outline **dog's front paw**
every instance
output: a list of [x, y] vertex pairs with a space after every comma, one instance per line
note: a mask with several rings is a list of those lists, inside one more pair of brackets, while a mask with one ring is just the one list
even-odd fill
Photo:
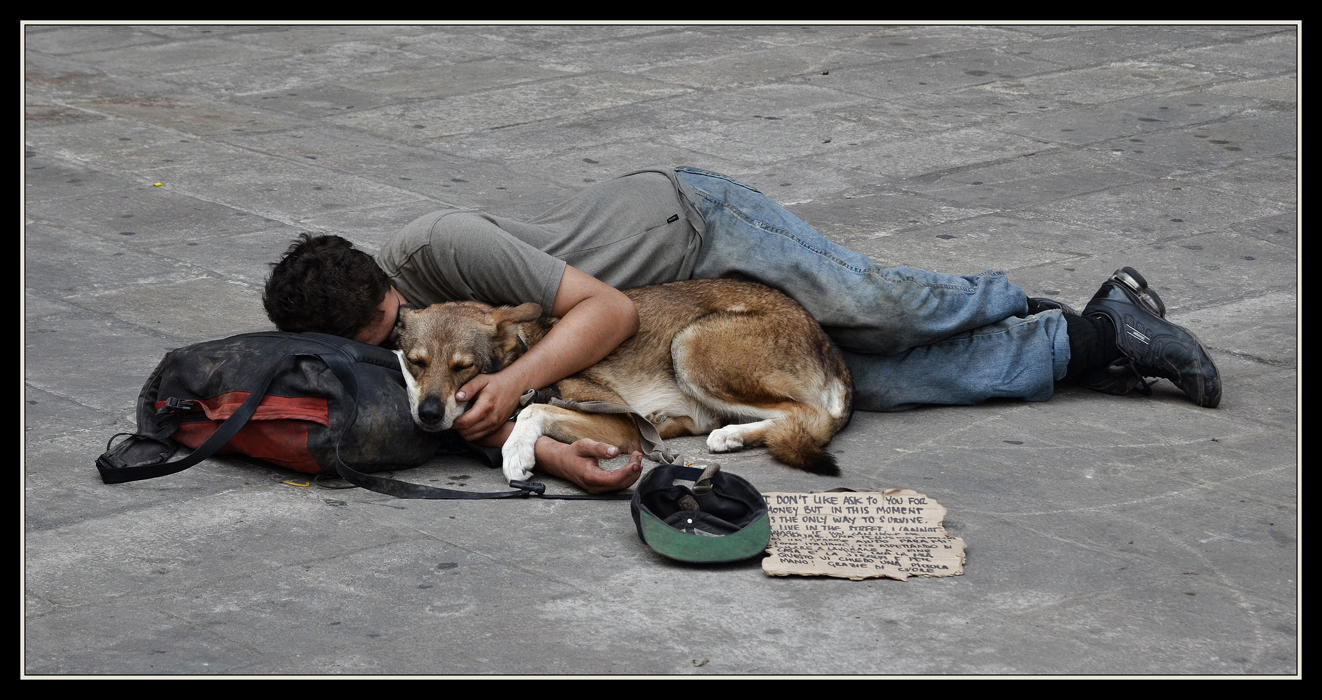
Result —
[[727, 426], [713, 431], [709, 434], [706, 442], [710, 451], [716, 453], [731, 452], [743, 449], [744, 445], [743, 435], [738, 426]]
[[533, 407], [531, 406], [521, 412], [515, 426], [502, 448], [502, 470], [508, 480], [529, 481], [532, 476], [532, 470], [535, 464], [535, 445], [542, 432], [540, 422], [534, 414]]

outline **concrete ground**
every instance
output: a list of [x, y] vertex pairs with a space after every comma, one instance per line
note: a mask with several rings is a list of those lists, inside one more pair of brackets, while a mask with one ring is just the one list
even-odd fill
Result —
[[[65, 26], [25, 25], [24, 401], [24, 675], [287, 674], [1298, 674], [1298, 25], [1204, 26]], [[259, 302], [267, 267], [299, 232], [340, 233], [373, 252], [408, 220], [447, 205], [527, 216], [593, 182], [654, 163], [692, 165], [729, 174], [767, 192], [832, 239], [872, 256], [873, 262], [967, 273], [998, 267], [1028, 292], [1082, 304], [1116, 267], [1136, 265], [1165, 299], [1169, 318], [1199, 334], [1223, 374], [1221, 407], [1202, 410], [1163, 380], [1149, 397], [1104, 395], [1062, 384], [1048, 402], [926, 408], [898, 414], [859, 413], [831, 445], [845, 472], [834, 479], [792, 471], [757, 449], [721, 460], [766, 492], [911, 487], [948, 507], [947, 529], [968, 542], [966, 573], [958, 578], [860, 581], [764, 577], [757, 562], [700, 568], [670, 563], [641, 544], [624, 502], [402, 501], [366, 491], [290, 487], [291, 472], [219, 458], [172, 477], [107, 487], [92, 464], [114, 432], [133, 430], [133, 399], [165, 350], [269, 326]], [[501, 490], [500, 474], [467, 459], [447, 458], [397, 476], [470, 490]]]

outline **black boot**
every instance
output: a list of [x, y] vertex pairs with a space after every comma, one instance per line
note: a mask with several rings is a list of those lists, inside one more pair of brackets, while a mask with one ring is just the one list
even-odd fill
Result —
[[1115, 345], [1122, 355], [1105, 366], [1083, 372], [1076, 378], [1083, 386], [1110, 393], [1124, 394], [1141, 385], [1143, 393], [1150, 394], [1150, 385], [1143, 377], [1162, 377], [1171, 381], [1199, 406], [1216, 407], [1221, 399], [1221, 385], [1218, 371], [1203, 347], [1191, 332], [1164, 319], [1165, 308], [1159, 297], [1147, 287], [1146, 280], [1133, 268], [1125, 267], [1113, 274], [1101, 287], [1082, 312], [1084, 317], [1110, 323], [1115, 335]]

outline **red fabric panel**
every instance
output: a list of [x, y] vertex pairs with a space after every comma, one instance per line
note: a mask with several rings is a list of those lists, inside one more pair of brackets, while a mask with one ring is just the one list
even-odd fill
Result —
[[[239, 453], [303, 473], [317, 474], [322, 470], [308, 451], [308, 421], [329, 426], [327, 401], [323, 398], [297, 398], [265, 396], [251, 419], [217, 454]], [[248, 396], [248, 392], [232, 392], [197, 402], [211, 421], [181, 422], [172, 438], [195, 450], [220, 427], [222, 422], [236, 410]], [[161, 401], [157, 403], [157, 410], [166, 403]]]
[[[257, 408], [251, 420], [297, 419], [311, 421], [329, 427], [328, 405], [326, 398], [298, 398], [271, 396], [265, 396]], [[226, 393], [213, 398], [196, 400], [211, 420], [226, 420], [249, 397], [249, 392], [234, 391]], [[158, 401], [155, 406], [159, 410], [166, 401]]]

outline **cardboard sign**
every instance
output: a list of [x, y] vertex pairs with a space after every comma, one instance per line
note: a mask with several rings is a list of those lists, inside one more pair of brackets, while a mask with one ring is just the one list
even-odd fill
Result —
[[882, 577], [906, 580], [912, 576], [929, 577], [963, 575], [965, 541], [948, 535], [941, 524], [947, 510], [928, 497], [913, 490], [894, 489], [883, 491], [808, 493], [765, 493], [771, 524], [769, 555], [763, 561], [764, 572], [770, 576], [828, 576], [859, 580]]

